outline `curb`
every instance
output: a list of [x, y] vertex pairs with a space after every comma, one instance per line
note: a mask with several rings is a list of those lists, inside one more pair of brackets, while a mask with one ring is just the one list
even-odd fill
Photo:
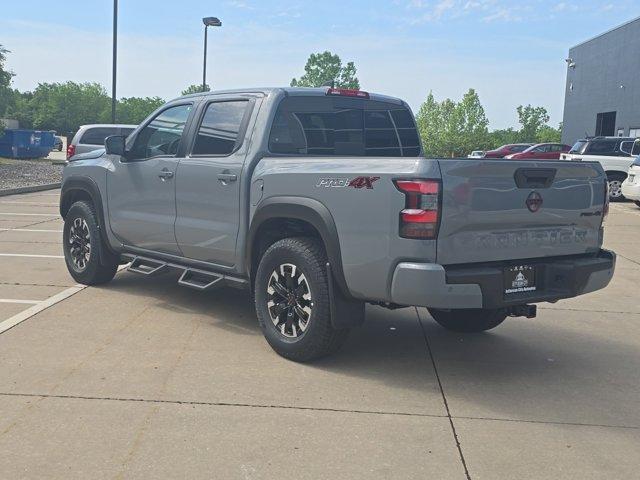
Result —
[[62, 183], [54, 183], [52, 184], [38, 185], [14, 188], [10, 189], [0, 190], [0, 197], [5, 196], [17, 194], [38, 192], [60, 188]]

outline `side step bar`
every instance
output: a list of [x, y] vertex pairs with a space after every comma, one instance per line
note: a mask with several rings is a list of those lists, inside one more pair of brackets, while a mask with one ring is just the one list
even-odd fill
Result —
[[216, 274], [212, 274], [196, 270], [186, 269], [183, 273], [178, 281], [178, 284], [184, 286], [202, 291], [210, 290], [222, 286], [224, 280], [224, 276]]
[[165, 263], [153, 260], [140, 257], [136, 257], [131, 263], [128, 268], [128, 270], [137, 273], [145, 275], [153, 275], [161, 272], [165, 270], [169, 266]]
[[239, 277], [231, 276], [216, 272], [197, 269], [175, 263], [165, 262], [146, 257], [127, 254], [123, 254], [122, 257], [127, 260], [131, 260], [128, 270], [132, 272], [148, 276], [154, 275], [166, 271], [170, 268], [183, 271], [178, 281], [179, 285], [195, 289], [201, 291], [209, 291], [224, 286], [230, 286], [234, 288], [244, 289], [248, 287], [249, 283], [247, 279]]

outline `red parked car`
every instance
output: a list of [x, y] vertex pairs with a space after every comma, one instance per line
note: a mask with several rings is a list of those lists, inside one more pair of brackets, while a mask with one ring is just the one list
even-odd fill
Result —
[[487, 151], [484, 158], [504, 158], [508, 155], [517, 153], [522, 152], [532, 146], [533, 144], [530, 143], [526, 144], [510, 144], [504, 145], [495, 150]]
[[534, 159], [555, 160], [559, 160], [561, 153], [566, 153], [570, 151], [571, 147], [567, 145], [552, 143], [541, 143], [533, 146], [519, 153], [510, 154], [504, 158], [511, 159]]

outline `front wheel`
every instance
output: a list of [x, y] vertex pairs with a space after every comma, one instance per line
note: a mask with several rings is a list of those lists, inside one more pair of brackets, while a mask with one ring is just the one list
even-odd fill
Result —
[[625, 179], [626, 179], [626, 175], [619, 173], [612, 173], [608, 175], [608, 181], [609, 197], [610, 201], [614, 202], [623, 201], [625, 198], [622, 193], [622, 185]]
[[429, 312], [435, 321], [443, 327], [452, 331], [464, 333], [477, 333], [489, 330], [494, 328], [501, 324], [507, 317], [506, 312], [502, 309], [455, 309], [449, 310], [429, 309]]
[[255, 308], [262, 331], [269, 345], [280, 355], [288, 359], [299, 362], [308, 362], [333, 353], [339, 349], [348, 335], [348, 329], [337, 329], [332, 326], [325, 251], [318, 239], [299, 237], [280, 240], [269, 247], [262, 257], [255, 277]]

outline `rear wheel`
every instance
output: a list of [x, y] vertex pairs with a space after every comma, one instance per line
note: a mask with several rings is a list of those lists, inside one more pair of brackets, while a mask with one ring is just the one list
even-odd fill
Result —
[[495, 328], [505, 320], [507, 316], [503, 309], [455, 309], [449, 310], [429, 309], [429, 312], [435, 321], [443, 327], [452, 331], [466, 333], [476, 333], [486, 331]]
[[[69, 272], [76, 282], [87, 285], [96, 285], [109, 282], [114, 276], [118, 267], [117, 259], [111, 257], [100, 235], [98, 224], [98, 219], [93, 206], [85, 201], [80, 201], [73, 204], [65, 216], [65, 222], [63, 232], [63, 247], [66, 264]], [[108, 259], [106, 265], [101, 259]]]
[[626, 178], [625, 174], [619, 173], [611, 173], [607, 175], [608, 178], [609, 196], [610, 201], [615, 202], [625, 200], [621, 190], [622, 184]]
[[308, 362], [330, 354], [338, 350], [344, 342], [348, 334], [348, 329], [335, 329], [331, 323], [330, 303], [326, 263], [326, 255], [322, 245], [317, 239], [300, 237], [283, 239], [271, 245], [263, 255], [256, 273], [255, 286], [255, 307], [260, 326], [267, 341], [276, 352], [287, 359], [300, 362]]

